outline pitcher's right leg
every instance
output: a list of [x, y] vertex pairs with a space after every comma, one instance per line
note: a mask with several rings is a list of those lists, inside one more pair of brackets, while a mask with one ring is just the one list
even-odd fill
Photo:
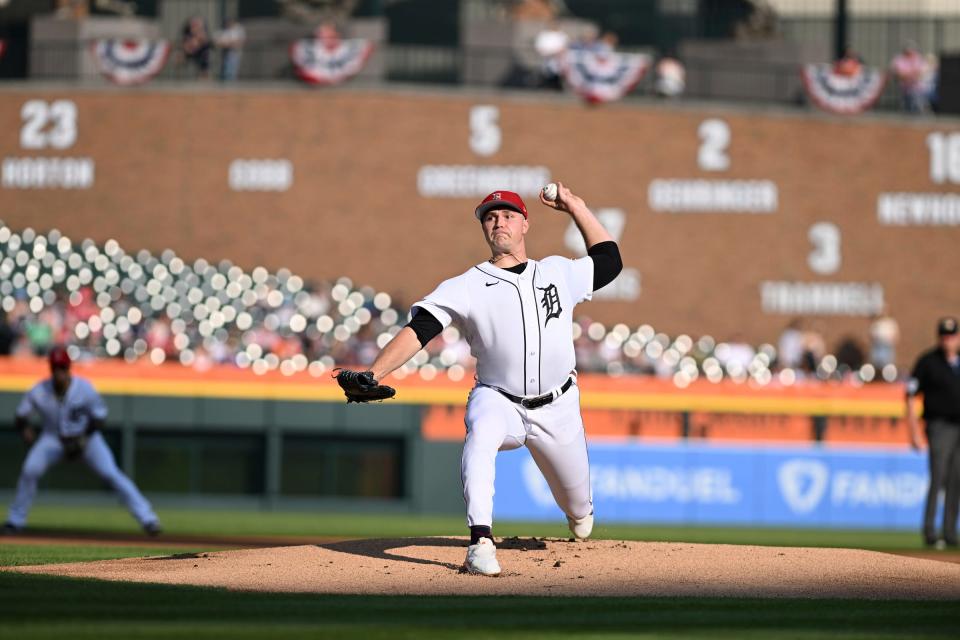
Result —
[[463, 490], [471, 536], [464, 565], [465, 570], [471, 573], [489, 576], [498, 576], [501, 571], [496, 555], [492, 532], [495, 471], [495, 462], [498, 451], [521, 447], [524, 440], [524, 426], [512, 403], [495, 390], [485, 387], [476, 387], [471, 393], [468, 401], [465, 422], [467, 430], [461, 463]]
[[461, 475], [464, 499], [466, 504], [468, 526], [492, 526], [495, 471], [495, 462], [498, 451], [514, 449], [523, 445], [525, 434], [523, 424], [513, 404], [494, 389], [487, 387], [475, 387], [471, 393], [467, 403], [465, 422], [467, 431], [461, 462]]

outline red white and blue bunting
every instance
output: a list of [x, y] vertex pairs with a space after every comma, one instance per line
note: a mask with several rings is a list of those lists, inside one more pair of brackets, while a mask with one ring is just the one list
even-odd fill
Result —
[[886, 74], [881, 70], [864, 67], [855, 75], [846, 75], [835, 72], [832, 64], [807, 64], [801, 70], [802, 80], [807, 93], [812, 102], [825, 111], [836, 114], [848, 115], [861, 113], [871, 108], [880, 97], [886, 82]]
[[571, 49], [563, 55], [561, 66], [565, 84], [590, 103], [602, 103], [618, 100], [631, 91], [641, 80], [651, 65], [651, 57], [643, 54], [623, 54], [608, 52], [599, 52], [582, 49]]
[[355, 39], [341, 40], [331, 47], [319, 39], [305, 38], [294, 42], [290, 47], [290, 57], [298, 77], [311, 84], [324, 85], [334, 85], [354, 76], [362, 70], [374, 49], [374, 45], [366, 39]]
[[93, 54], [98, 70], [111, 81], [119, 85], [134, 85], [147, 82], [162, 70], [167, 60], [171, 46], [165, 41], [114, 39], [100, 39], [93, 44]]

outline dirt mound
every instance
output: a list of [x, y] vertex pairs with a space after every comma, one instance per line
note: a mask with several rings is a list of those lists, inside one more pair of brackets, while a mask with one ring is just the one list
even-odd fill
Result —
[[312, 545], [236, 550], [146, 558], [10, 568], [15, 571], [112, 580], [223, 587], [234, 590], [352, 594], [635, 596], [760, 597], [902, 599], [960, 599], [960, 569], [958, 565], [861, 550], [607, 541], [572, 542], [554, 539], [504, 539], [498, 545], [498, 557], [504, 573], [496, 579], [460, 573], [467, 542], [463, 538], [422, 538], [353, 540]]

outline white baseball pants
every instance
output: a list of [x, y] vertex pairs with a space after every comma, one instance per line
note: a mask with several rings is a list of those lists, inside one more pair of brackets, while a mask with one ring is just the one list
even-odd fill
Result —
[[588, 455], [583, 424], [579, 404], [579, 388], [574, 384], [567, 392], [548, 405], [535, 409], [527, 409], [510, 401], [496, 390], [488, 387], [478, 386], [472, 390], [467, 403], [465, 422], [467, 429], [461, 464], [461, 473], [468, 526], [481, 525], [492, 526], [495, 471], [495, 460], [498, 452], [526, 446], [545, 478], [558, 505], [569, 517], [581, 518], [593, 512]]
[[[55, 434], [43, 432], [31, 447], [24, 461], [17, 486], [16, 495], [9, 509], [7, 521], [17, 527], [25, 527], [28, 513], [36, 494], [39, 480], [49, 468], [63, 458], [64, 452], [60, 440]], [[101, 433], [95, 432], [90, 437], [83, 455], [84, 462], [116, 491], [124, 504], [141, 526], [158, 520], [150, 504], [134, 484], [118, 467], [113, 455]]]

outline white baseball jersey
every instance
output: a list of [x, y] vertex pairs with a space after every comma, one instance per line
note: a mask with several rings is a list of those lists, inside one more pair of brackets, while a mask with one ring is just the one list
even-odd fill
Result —
[[524, 271], [518, 275], [485, 262], [480, 263], [461, 275], [444, 281], [431, 293], [413, 305], [414, 314], [418, 307], [428, 311], [445, 327], [453, 324], [459, 328], [477, 360], [477, 379], [480, 384], [498, 388], [518, 396], [537, 396], [551, 391], [562, 385], [575, 370], [575, 356], [572, 331], [574, 305], [592, 298], [593, 261], [589, 256], [575, 260], [551, 255], [541, 261], [529, 260]]
[[85, 432], [91, 419], [105, 420], [107, 416], [107, 407], [100, 395], [86, 379], [72, 376], [70, 385], [63, 399], [58, 398], [55, 392], [52, 379], [46, 379], [37, 384], [24, 395], [16, 410], [16, 416], [27, 417], [36, 412], [41, 418], [43, 431], [62, 436], [69, 437], [81, 435]]
[[[42, 419], [43, 431], [30, 448], [21, 470], [15, 497], [8, 512], [7, 521], [17, 527], [25, 526], [30, 508], [38, 489], [38, 482], [51, 466], [63, 458], [64, 450], [61, 438], [83, 435], [92, 419], [106, 420], [107, 408], [101, 396], [86, 379], [73, 376], [63, 400], [57, 397], [51, 379], [41, 381], [26, 393], [15, 411], [17, 416], [25, 418], [36, 412]], [[135, 485], [118, 467], [114, 457], [102, 434], [96, 432], [91, 435], [81, 458], [119, 494], [123, 502], [142, 526], [159, 521], [151, 505]]]

